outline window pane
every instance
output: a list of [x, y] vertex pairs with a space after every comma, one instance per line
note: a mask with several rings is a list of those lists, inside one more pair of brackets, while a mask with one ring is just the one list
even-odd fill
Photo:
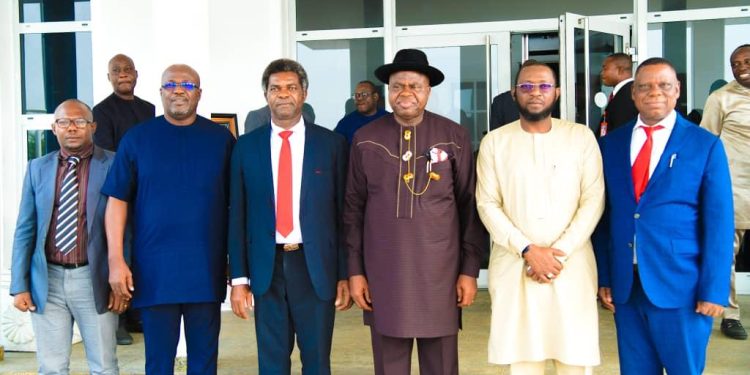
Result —
[[337, 29], [383, 27], [383, 0], [296, 0], [296, 26], [298, 31]]
[[365, 80], [369, 80], [380, 86], [382, 92], [382, 85], [373, 73], [376, 68], [383, 64], [384, 59], [383, 52], [384, 47], [382, 38], [312, 41], [298, 42], [297, 47], [297, 57], [308, 73], [309, 82], [308, 96], [306, 102], [313, 106], [316, 118], [314, 122], [332, 130], [343, 116], [354, 109], [351, 95], [358, 82]]
[[741, 6], [748, 5], [748, 0], [648, 0], [648, 12], [670, 11], [696, 9], [720, 7]]
[[57, 139], [51, 130], [31, 130], [27, 132], [27, 160], [31, 160], [45, 155], [49, 153], [60, 149]]
[[513, 2], [490, 0], [464, 0], [459, 7], [455, 0], [396, 0], [396, 25], [423, 25], [449, 23], [481, 22], [549, 18], [555, 18], [566, 12], [588, 15], [619, 14], [632, 13], [632, 1], [569, 0], [548, 0]]
[[[699, 115], [709, 94], [712, 84], [720, 78], [730, 83], [734, 78], [729, 63], [730, 56], [735, 48], [747, 42], [747, 37], [750, 33], [750, 18], [708, 20], [685, 22], [653, 23], [648, 26], [649, 57], [660, 56], [668, 59], [675, 66], [681, 85], [681, 92], [677, 104], [678, 110], [684, 114], [697, 110], [694, 115]], [[696, 121], [700, 118], [693, 116]]]
[[92, 106], [93, 102], [93, 84], [91, 75], [92, 65], [91, 36], [90, 32], [68, 33], [26, 34], [20, 35], [22, 70], [22, 113], [52, 113], [57, 105], [65, 99], [77, 98]]
[[84, 21], [90, 20], [90, 0], [19, 0], [19, 17], [21, 23], [36, 22]]

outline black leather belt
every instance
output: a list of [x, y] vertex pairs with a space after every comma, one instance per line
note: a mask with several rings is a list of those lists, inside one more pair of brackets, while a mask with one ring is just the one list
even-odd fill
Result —
[[65, 264], [48, 261], [48, 263], [54, 265], [59, 266], [65, 269], [75, 269], [81, 267], [87, 266], [89, 262], [77, 263], [69, 263]]
[[276, 244], [276, 250], [287, 252], [297, 251], [298, 250], [302, 250], [303, 248], [303, 244], [301, 243], [297, 243], [293, 244]]

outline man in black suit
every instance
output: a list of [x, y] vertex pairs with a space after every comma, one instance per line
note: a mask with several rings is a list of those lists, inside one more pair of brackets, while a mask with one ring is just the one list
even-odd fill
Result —
[[596, 134], [601, 137], [621, 126], [633, 119], [637, 117], [638, 113], [631, 96], [632, 82], [632, 61], [629, 55], [622, 53], [615, 53], [607, 57], [602, 64], [601, 79], [604, 86], [614, 87], [600, 122], [600, 126]]

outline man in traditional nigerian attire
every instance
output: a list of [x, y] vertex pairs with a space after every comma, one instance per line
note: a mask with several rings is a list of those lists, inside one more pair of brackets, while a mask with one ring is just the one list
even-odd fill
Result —
[[354, 136], [351, 149], [344, 217], [350, 288], [355, 303], [364, 310], [365, 322], [371, 327], [375, 374], [410, 374], [413, 343], [418, 343], [420, 374], [458, 374], [457, 336], [461, 309], [471, 305], [476, 294], [483, 238], [475, 206], [475, 169], [470, 139], [467, 130], [454, 122], [425, 110], [431, 87], [441, 83], [445, 76], [437, 69], [430, 66], [424, 52], [407, 49], [397, 52], [393, 63], [379, 67], [375, 72], [376, 78], [389, 85], [389, 103], [394, 111], [361, 128]]
[[530, 60], [521, 67], [516, 78], [515, 100], [520, 112], [520, 119], [489, 133], [482, 141], [478, 159], [477, 201], [479, 214], [492, 239], [489, 273], [489, 288], [492, 304], [489, 356], [490, 363], [509, 365], [512, 374], [545, 374], [545, 360], [553, 360], [558, 374], [592, 374], [592, 367], [599, 364], [596, 263], [590, 239], [604, 208], [604, 187], [601, 158], [595, 137], [586, 126], [552, 118], [551, 111], [559, 95], [554, 72], [545, 64]]

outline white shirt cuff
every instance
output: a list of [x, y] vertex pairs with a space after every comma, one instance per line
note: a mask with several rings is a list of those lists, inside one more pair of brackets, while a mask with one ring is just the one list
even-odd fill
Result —
[[232, 286], [245, 285], [249, 285], [249, 281], [247, 277], [237, 277], [239, 278], [234, 278], [231, 280], [231, 284]]

